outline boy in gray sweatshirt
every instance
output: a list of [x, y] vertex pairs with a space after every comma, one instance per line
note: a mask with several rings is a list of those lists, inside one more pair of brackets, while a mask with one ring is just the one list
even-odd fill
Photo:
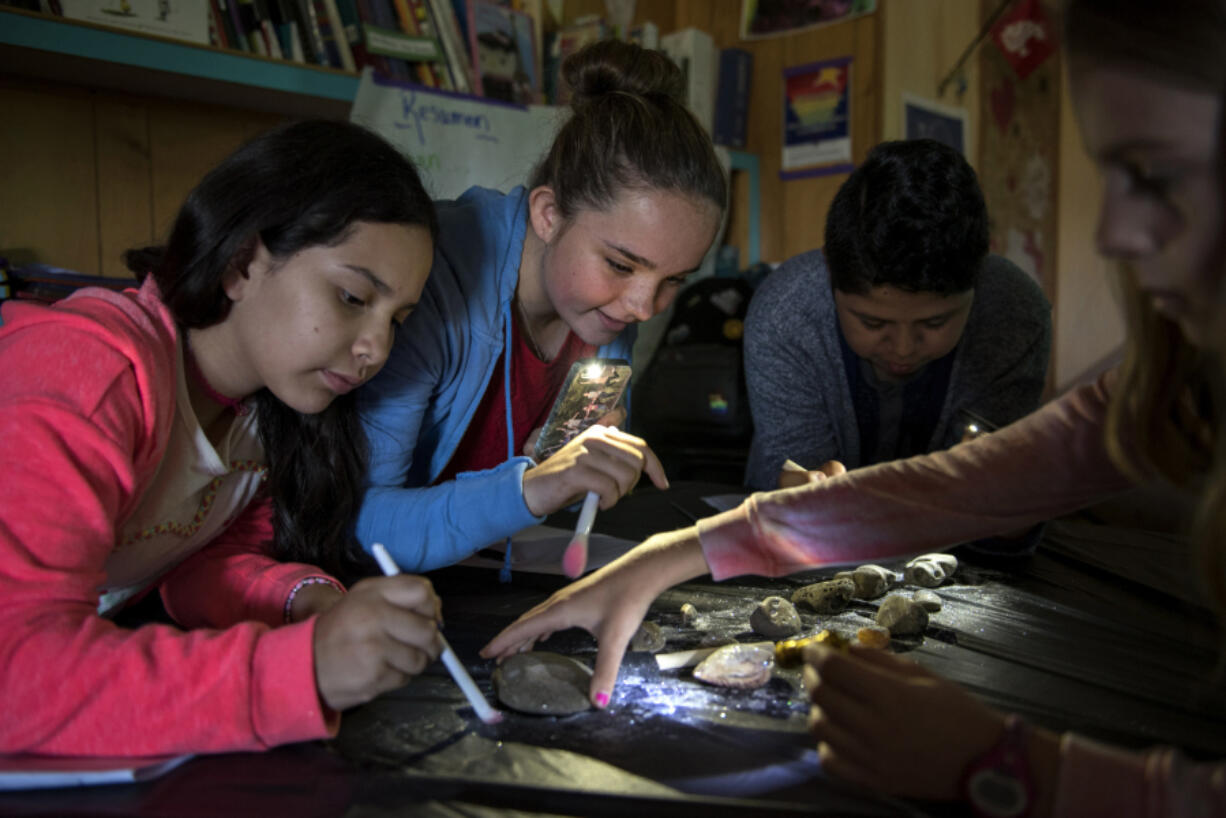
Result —
[[834, 460], [852, 468], [954, 446], [962, 437], [968, 421], [999, 428], [1037, 408], [1046, 378], [1051, 340], [1050, 305], [1037, 284], [1011, 262], [988, 253], [988, 216], [974, 171], [956, 150], [929, 139], [878, 144], [840, 188], [827, 215], [824, 250], [812, 250], [786, 261], [760, 285], [750, 305], [745, 334], [745, 369], [755, 432], [746, 471], [746, 484], [755, 489], [775, 489], [787, 459], [813, 471]]

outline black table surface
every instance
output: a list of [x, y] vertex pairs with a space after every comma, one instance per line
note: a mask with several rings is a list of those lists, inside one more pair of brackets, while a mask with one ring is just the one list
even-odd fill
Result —
[[[200, 756], [156, 780], [140, 784], [0, 794], [0, 815], [111, 816], [331, 816], [547, 814], [586, 815], [961, 815], [961, 808], [891, 799], [823, 777], [805, 727], [806, 701], [799, 671], [778, 669], [768, 685], [750, 692], [711, 688], [693, 679], [688, 670], [660, 672], [649, 654], [630, 653], [624, 661], [610, 708], [566, 717], [535, 717], [510, 712], [500, 725], [483, 725], [439, 662], [405, 686], [345, 714], [336, 739], [277, 748], [265, 753]], [[1226, 696], [1215, 669], [1219, 654], [1218, 634], [1211, 613], [1175, 594], [1130, 580], [1086, 554], [1110, 553], [1152, 538], [1072, 518], [1050, 523], [1036, 555], [1004, 558], [957, 548], [962, 563], [953, 581], [936, 589], [944, 603], [922, 638], [896, 639], [892, 648], [967, 686], [991, 704], [1045, 725], [1139, 748], [1158, 743], [1178, 745], [1197, 758], [1226, 756]], [[493, 664], [478, 657], [480, 647], [514, 618], [565, 583], [559, 576], [518, 574], [505, 586], [491, 570], [453, 566], [430, 575], [444, 603], [448, 641], [490, 699]], [[669, 590], [654, 603], [648, 617], [663, 627], [670, 651], [696, 647], [702, 634], [682, 624], [679, 608], [687, 600], [706, 613], [714, 629], [745, 642], [761, 640], [747, 629], [748, 612], [766, 595], [788, 596], [798, 587], [833, 575], [833, 568], [777, 579], [742, 577], [718, 583], [700, 579]], [[642, 488], [597, 519], [597, 530], [635, 540], [713, 513], [701, 498], [738, 489], [688, 482], [665, 492]], [[824, 626], [847, 632], [870, 622], [879, 601], [858, 601], [835, 617], [802, 613], [807, 632]], [[596, 642], [582, 630], [556, 634], [540, 648], [594, 661]], [[560, 527], [574, 525], [573, 512], [549, 520]]]

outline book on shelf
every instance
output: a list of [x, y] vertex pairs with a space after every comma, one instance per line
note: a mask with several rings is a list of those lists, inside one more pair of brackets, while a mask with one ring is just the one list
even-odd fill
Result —
[[463, 93], [474, 93], [474, 81], [471, 70], [471, 63], [467, 47], [461, 36], [456, 14], [450, 0], [425, 0], [425, 4], [439, 41], [443, 49], [454, 90]]
[[500, 3], [483, 0], [467, 0], [468, 18], [467, 28], [475, 82], [474, 92], [485, 97], [523, 104], [532, 104], [540, 101], [541, 89], [533, 20], [528, 14], [510, 8]]
[[656, 50], [660, 49], [660, 37], [659, 28], [654, 22], [645, 21], [639, 25], [633, 27], [628, 31], [627, 40], [646, 49]]
[[127, 29], [174, 39], [178, 39], [205, 45], [209, 45], [209, 6], [207, 2], [167, 3], [156, 0], [126, 0], [122, 4], [111, 0], [59, 0], [62, 16], [115, 28]]
[[[340, 69], [345, 68], [340, 51], [340, 47], [337, 41], [337, 30], [333, 28], [333, 24], [327, 8], [326, 0], [309, 0], [315, 11], [316, 26], [319, 32], [321, 46], [324, 51], [327, 65]], [[339, 27], [339, 14], [336, 20]], [[339, 36], [344, 37], [343, 29]]]
[[308, 52], [308, 61], [325, 66], [334, 65], [331, 61], [323, 41], [322, 34], [320, 30], [316, 6], [313, 0], [294, 0], [298, 8], [298, 17], [303, 33], [303, 46]]
[[229, 22], [227, 29], [231, 49], [251, 52], [251, 46], [246, 37], [246, 31], [239, 7], [239, 0], [218, 0], [219, 7], [223, 7], [225, 15]]
[[714, 143], [735, 149], [743, 149], [746, 145], [753, 58], [750, 52], [737, 48], [725, 48], [720, 51], [717, 87], [712, 135]]
[[270, 12], [273, 19], [273, 26], [276, 32], [286, 59], [301, 63], [308, 62], [310, 47], [305, 41], [306, 35], [297, 4], [294, 0], [270, 0]]
[[268, 56], [277, 59], [285, 59], [286, 56], [275, 28], [270, 4], [270, 0], [253, 0], [258, 27], [268, 51]]
[[261, 27], [256, 6], [254, 0], [234, 0], [238, 5], [243, 34], [251, 52], [264, 56], [271, 56], [266, 36]]
[[440, 40], [438, 27], [431, 16], [428, 7], [428, 0], [404, 0], [412, 18], [412, 24], [419, 35], [433, 38], [439, 43], [440, 53], [440, 59], [423, 65], [427, 66], [436, 87], [445, 90], [455, 90], [456, 86], [452, 78], [451, 70]]
[[216, 0], [210, 0], [209, 5], [209, 20], [210, 42], [214, 46], [225, 49], [230, 48], [230, 40], [225, 26], [222, 21], [221, 13]]
[[561, 74], [562, 65], [567, 57], [589, 44], [606, 38], [609, 32], [605, 21], [597, 15], [590, 15], [578, 19], [558, 30], [549, 53], [544, 71], [546, 86], [546, 100], [554, 104], [561, 105], [568, 104], [572, 90], [566, 86]]
[[660, 47], [681, 69], [685, 79], [686, 104], [699, 122], [710, 134], [713, 130], [714, 122], [715, 89], [717, 78], [719, 57], [712, 36], [696, 28], [688, 28], [660, 37]]
[[438, 64], [446, 59], [436, 38], [424, 31], [417, 14], [410, 0], [392, 0], [401, 32], [410, 37], [422, 38], [434, 44], [434, 57], [413, 61], [412, 67], [419, 83], [428, 87], [441, 87]]
[[357, 66], [350, 45], [347, 32], [339, 11], [337, 0], [321, 0], [332, 37], [331, 38], [337, 52], [339, 63], [339, 67], [349, 71], [357, 71]]

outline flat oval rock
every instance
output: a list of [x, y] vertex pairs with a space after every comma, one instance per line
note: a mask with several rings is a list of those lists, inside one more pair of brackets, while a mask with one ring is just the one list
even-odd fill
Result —
[[590, 709], [591, 705], [588, 697], [592, 671], [580, 662], [559, 654], [541, 651], [516, 654], [503, 661], [493, 673], [492, 680], [497, 697], [502, 704], [516, 711], [533, 715], [568, 715]]
[[842, 578], [817, 583], [805, 586], [794, 592], [791, 597], [791, 601], [795, 604], [804, 604], [819, 613], [833, 614], [842, 611], [848, 604], [855, 592], [855, 584], [850, 578]]
[[793, 604], [784, 598], [777, 596], [769, 596], [763, 600], [750, 616], [749, 625], [755, 632], [772, 639], [778, 639], [796, 634], [802, 629], [802, 622]]
[[916, 591], [912, 594], [912, 599], [930, 613], [939, 612], [943, 607], [943, 601], [941, 597], [933, 591], [920, 589]]
[[641, 652], [658, 653], [665, 645], [666, 639], [658, 624], [648, 621], [643, 621], [631, 640], [628, 649], [633, 652]]
[[694, 668], [693, 677], [712, 685], [742, 689], [750, 689], [763, 686], [771, 679], [774, 663], [774, 652], [771, 647], [760, 645], [732, 644], [717, 649]]

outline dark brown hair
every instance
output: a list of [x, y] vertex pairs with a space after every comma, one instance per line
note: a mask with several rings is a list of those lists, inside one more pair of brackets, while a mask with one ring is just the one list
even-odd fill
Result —
[[[166, 245], [129, 250], [124, 258], [139, 278], [151, 274], [181, 330], [211, 326], [225, 320], [232, 305], [223, 288], [223, 276], [228, 269], [246, 270], [258, 238], [277, 262], [313, 246], [334, 246], [346, 240], [357, 222], [421, 225], [436, 239], [438, 230], [436, 213], [412, 163], [382, 137], [357, 125], [341, 121], [315, 120], [287, 124], [253, 138], [220, 163], [190, 192], [175, 221]], [[319, 414], [302, 414], [285, 405], [266, 388], [256, 394], [258, 425], [268, 467], [266, 488], [274, 506], [274, 551], [280, 559], [313, 564], [340, 578], [351, 579], [373, 568], [352, 533], [366, 481], [367, 440], [358, 416], [354, 394], [340, 396]]]
[[727, 200], [726, 179], [708, 134], [682, 102], [683, 78], [680, 69], [661, 53], [617, 40], [597, 42], [568, 57], [562, 67], [563, 79], [572, 91], [572, 114], [557, 135], [550, 150], [532, 176], [530, 187], [551, 186], [563, 217], [570, 218], [581, 209], [606, 210], [624, 189], [664, 190], [711, 202], [722, 212]]

